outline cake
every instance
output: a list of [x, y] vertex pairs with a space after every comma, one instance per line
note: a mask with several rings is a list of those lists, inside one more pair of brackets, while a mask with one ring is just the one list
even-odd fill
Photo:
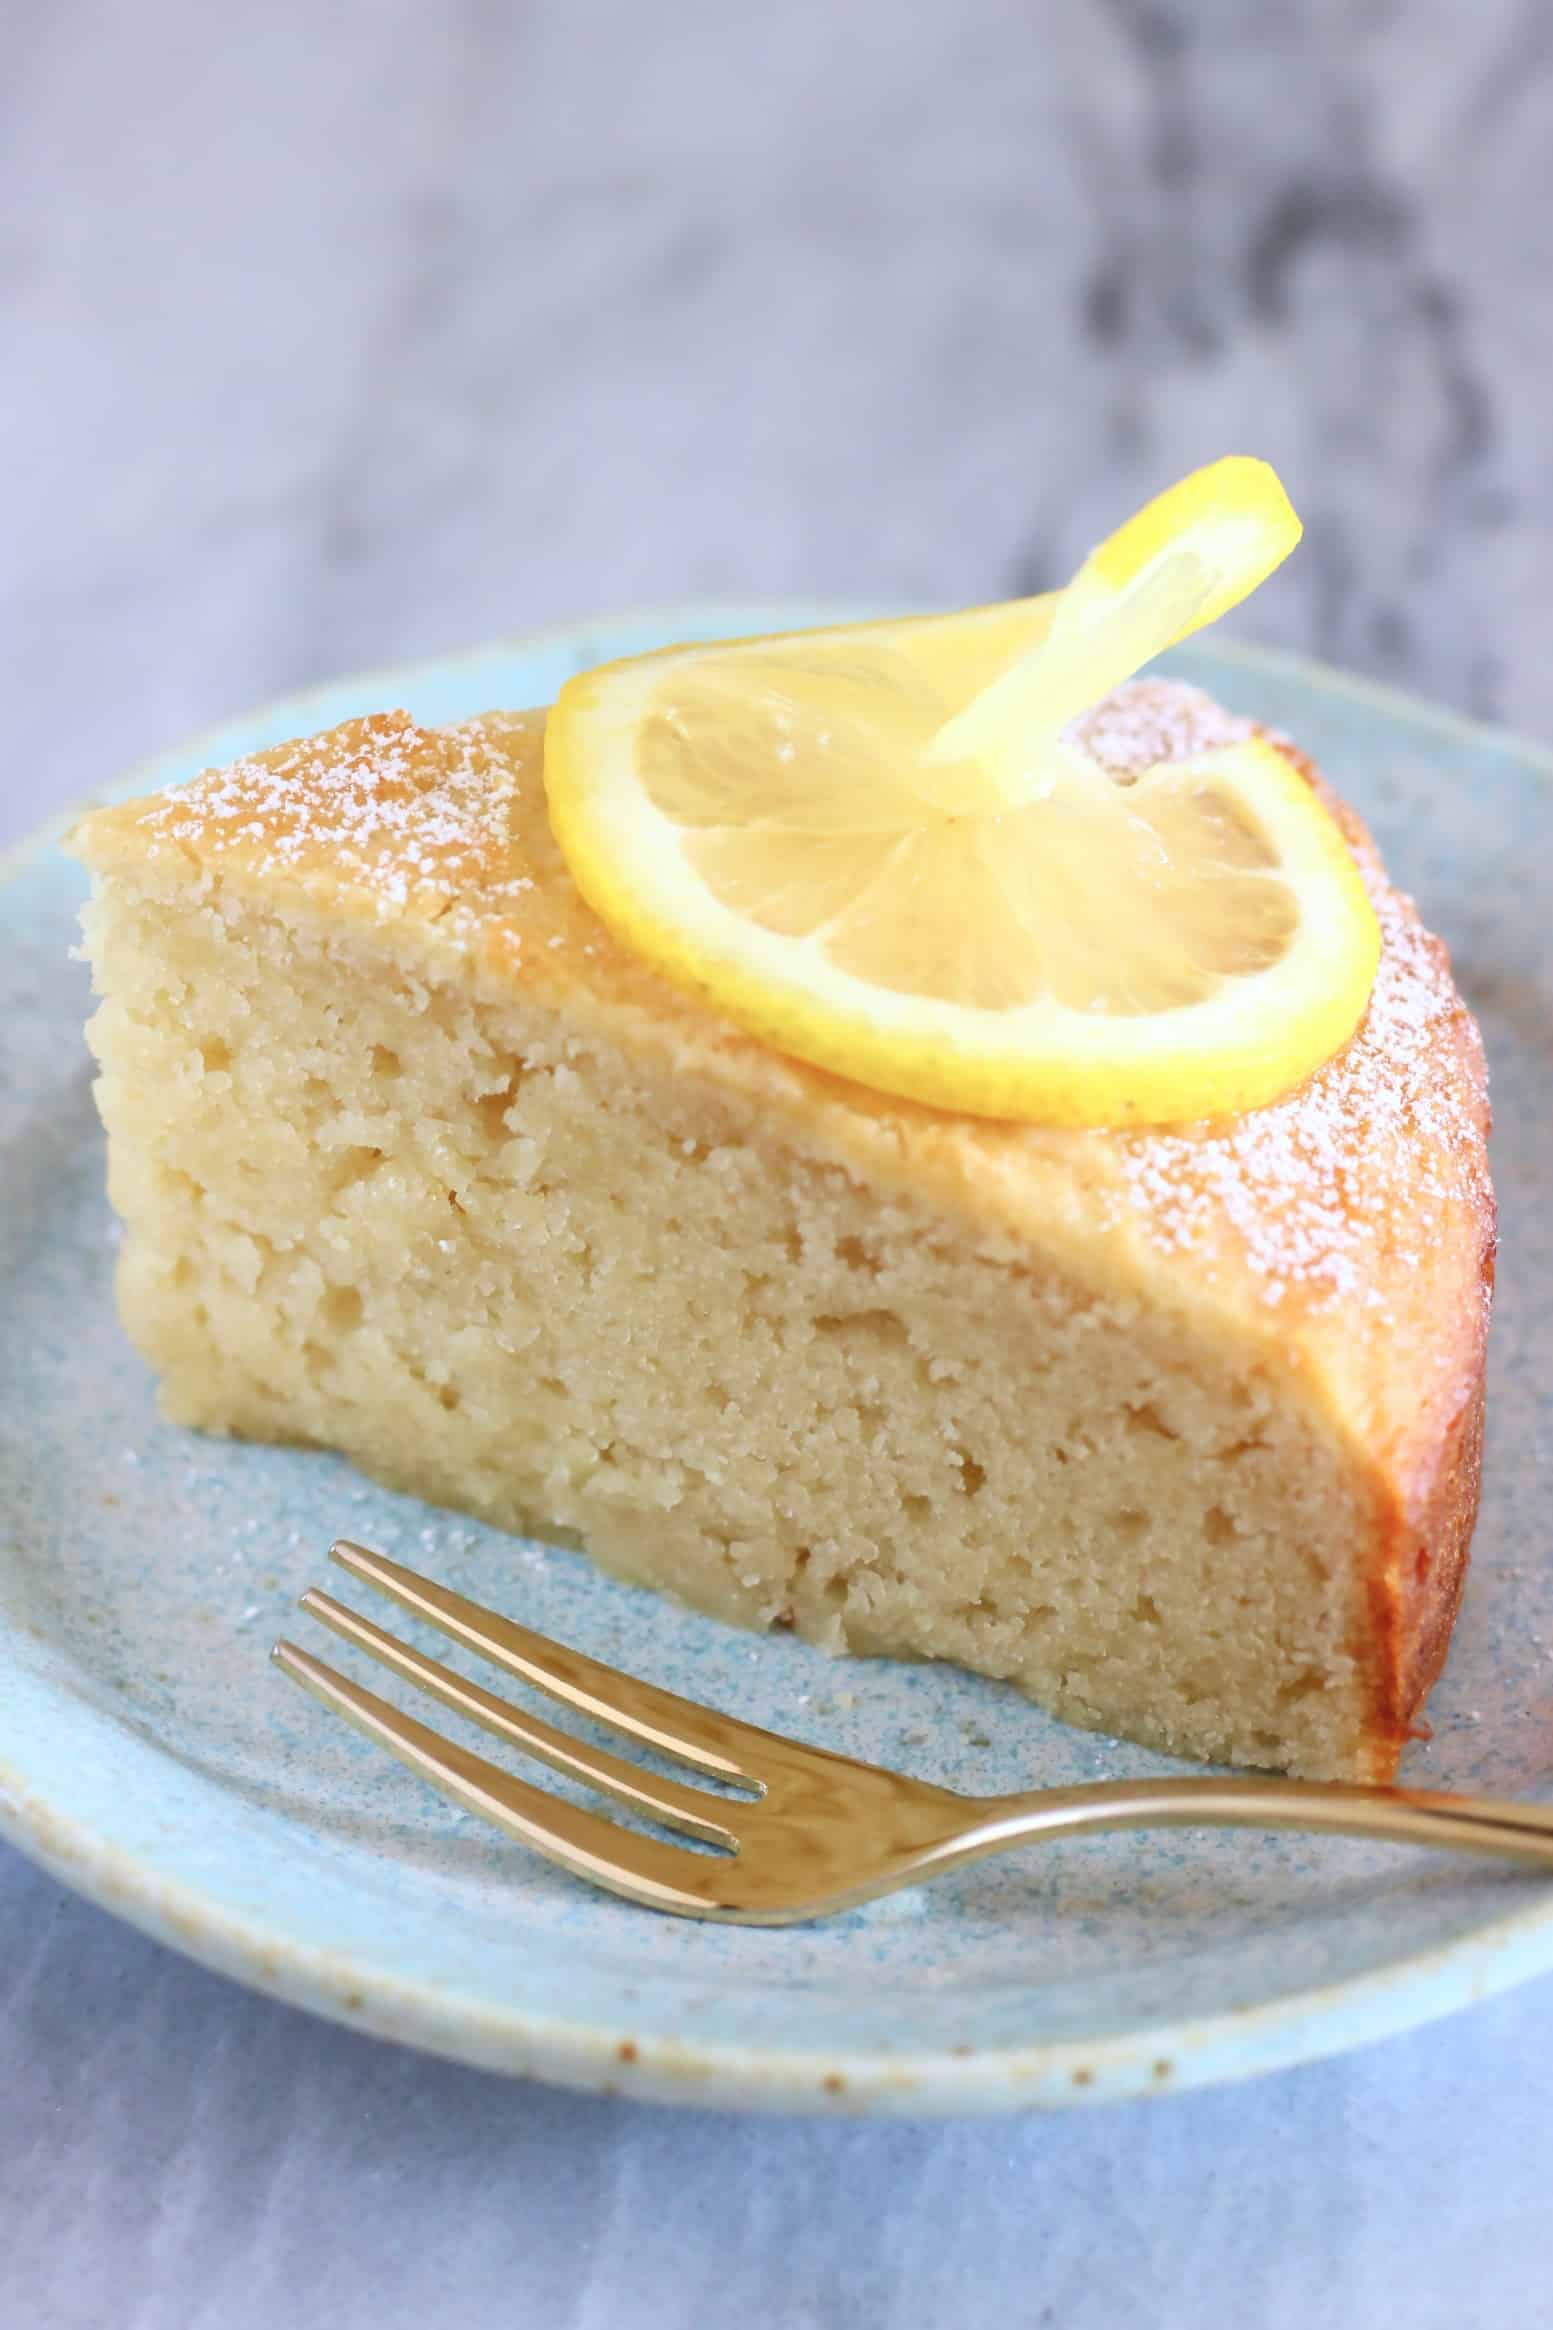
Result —
[[[1149, 1131], [1060, 1130], [956, 1116], [878, 1094], [783, 1057], [714, 1016], [613, 941], [578, 895], [550, 833], [542, 781], [543, 713], [498, 712], [438, 731], [385, 711], [86, 819], [74, 841], [94, 877], [84, 925], [101, 1005], [92, 1024], [113, 1202], [126, 1226], [118, 1284], [122, 1317], [181, 1426], [342, 1451], [381, 1482], [559, 1544], [729, 1622], [789, 1626], [831, 1650], [949, 1660], [1012, 1684], [1060, 1717], [1180, 1754], [1340, 1779], [1386, 1780], [1446, 1653], [1476, 1510], [1494, 1229], [1482, 1048], [1439, 945], [1387, 878], [1360, 822], [1331, 798], [1383, 926], [1382, 965], [1359, 1033], [1296, 1093], [1236, 1120]], [[1201, 749], [1234, 725], [1196, 690], [1137, 681], [1089, 717], [1086, 741], [1110, 765]]]

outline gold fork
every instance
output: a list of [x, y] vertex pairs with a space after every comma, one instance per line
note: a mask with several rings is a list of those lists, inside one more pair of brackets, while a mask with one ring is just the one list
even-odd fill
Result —
[[271, 1654], [289, 1676], [442, 1792], [581, 1878], [662, 1912], [755, 1925], [783, 1925], [841, 1909], [1014, 1845], [1119, 1829], [1173, 1826], [1293, 1830], [1459, 1849], [1553, 1869], [1553, 1807], [1403, 1789], [1209, 1776], [1116, 1782], [978, 1798], [795, 1741], [685, 1699], [554, 1642], [358, 1545], [342, 1540], [331, 1549], [335, 1562], [448, 1636], [570, 1707], [724, 1786], [718, 1791], [661, 1775], [521, 1711], [314, 1588], [301, 1608], [411, 1683], [510, 1744], [665, 1828], [716, 1849], [697, 1854], [578, 1806], [453, 1743], [284, 1639]]

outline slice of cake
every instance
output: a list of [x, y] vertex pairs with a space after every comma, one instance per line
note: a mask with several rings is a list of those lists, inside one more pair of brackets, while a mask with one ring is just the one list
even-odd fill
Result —
[[[86, 820], [75, 844], [95, 877], [85, 928], [103, 1002], [92, 1027], [114, 1202], [127, 1224], [119, 1300], [173, 1420], [207, 1430], [339, 1448], [379, 1479], [512, 1528], [580, 1545], [608, 1568], [740, 1624], [789, 1624], [831, 1649], [949, 1659], [1011, 1682], [1063, 1717], [1179, 1752], [1333, 1778], [1387, 1777], [1445, 1654], [1475, 1515], [1493, 1232], [1482, 1050], [1440, 947], [1388, 882], [1358, 821], [1338, 810], [1383, 927], [1382, 966], [1359, 1034], [1295, 1095], [1221, 1126], [1125, 1133], [1000, 1125], [887, 1098], [788, 1060], [703, 1010], [615, 943], [579, 897], [550, 835], [541, 776], [543, 714], [497, 714], [432, 733], [387, 712]], [[1226, 717], [1195, 692], [1152, 681], [1124, 691], [1089, 722], [1093, 751], [1195, 752], [1226, 731]]]

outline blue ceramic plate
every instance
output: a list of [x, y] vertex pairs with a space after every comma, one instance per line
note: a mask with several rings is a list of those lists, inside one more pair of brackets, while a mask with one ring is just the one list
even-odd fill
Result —
[[[338, 1533], [361, 1537], [594, 1652], [768, 1723], [976, 1790], [1160, 1770], [1158, 1758], [1059, 1726], [1006, 1690], [945, 1669], [829, 1661], [797, 1641], [739, 1635], [593, 1573], [582, 1557], [513, 1540], [366, 1485], [335, 1458], [204, 1441], [158, 1420], [150, 1378], [118, 1334], [110, 1284], [115, 1245], [84, 1043], [86, 975], [69, 960], [83, 878], [46, 836], [10, 866], [0, 917], [0, 1829], [72, 1885], [205, 1962], [328, 2015], [490, 2067], [664, 2099], [783, 2109], [950, 2111], [1068, 2103], [1246, 2074], [1400, 2029], [1553, 1965], [1553, 1888], [1508, 1873], [1380, 1848], [1221, 1836], [1116, 1837], [1009, 1858], [813, 1928], [765, 1932], [672, 1922], [587, 1891], [455, 1811], [304, 1700], [267, 1665], [267, 1650]], [[1553, 1147], [1553, 955], [1541, 886], [1553, 839], [1552, 760], [1516, 742], [1288, 660], [1206, 647], [1173, 659], [1230, 703], [1296, 735], [1376, 826], [1392, 869], [1449, 939], [1493, 1061], [1503, 1238], [1485, 1510], [1457, 1641], [1409, 1778], [1503, 1794], [1553, 1792], [1553, 1572], [1547, 1559], [1553, 1369], [1553, 1234], [1537, 1176]], [[837, 610], [743, 605], [693, 608], [550, 635], [332, 687], [231, 722], [115, 788], [126, 795], [367, 709], [402, 701], [426, 722], [545, 699], [577, 668], [679, 637], [797, 626]]]

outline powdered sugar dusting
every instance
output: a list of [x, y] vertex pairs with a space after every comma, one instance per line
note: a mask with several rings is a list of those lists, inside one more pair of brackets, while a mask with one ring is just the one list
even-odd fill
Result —
[[[1476, 1044], [1452, 981], [1445, 949], [1422, 928], [1411, 901], [1392, 890], [1372, 853], [1360, 845], [1357, 855], [1381, 927], [1382, 955], [1365, 1017], [1350, 1043], [1290, 1096], [1222, 1125], [1105, 1136], [1118, 1144], [1124, 1183], [1157, 1246], [1195, 1252], [1210, 1273], [1226, 1225], [1237, 1245], [1236, 1269], [1247, 1268], [1266, 1301], [1382, 1300], [1377, 1290], [1425, 1249], [1448, 1215], [1486, 1212], [1490, 1202], [1484, 1138], [1486, 1115], [1480, 1080], [1462, 1049]], [[1070, 739], [1120, 778], [1248, 738], [1259, 731], [1196, 688], [1166, 679], [1129, 682], [1071, 726]]]
[[1067, 739], [1118, 777], [1132, 777], [1161, 762], [1190, 758], [1206, 751], [1245, 740], [1255, 733], [1254, 724], [1224, 709], [1202, 690], [1181, 682], [1145, 678], [1125, 684], [1069, 726]]
[[380, 913], [441, 911], [463, 891], [478, 891], [485, 904], [532, 886], [528, 878], [505, 863], [515, 777], [510, 760], [492, 750], [478, 721], [438, 732], [422, 729], [402, 710], [356, 720], [212, 771], [145, 804], [140, 821], [153, 839], [189, 846], [209, 863], [236, 866], [262, 879], [324, 870], [333, 882], [354, 881], [367, 890]]
[[1407, 1268], [1450, 1214], [1485, 1211], [1488, 1201], [1482, 1098], [1459, 1048], [1458, 1031], [1466, 1016], [1451, 980], [1444, 948], [1421, 928], [1410, 901], [1375, 879], [1371, 885], [1384, 947], [1365, 1019], [1349, 1044], [1293, 1094], [1221, 1127], [1127, 1136], [1122, 1150], [1126, 1184], [1147, 1211], [1155, 1243], [1209, 1253], [1227, 1222], [1263, 1295], [1273, 1303], [1298, 1292], [1308, 1302], [1354, 1295], [1377, 1301], [1377, 1260]]

